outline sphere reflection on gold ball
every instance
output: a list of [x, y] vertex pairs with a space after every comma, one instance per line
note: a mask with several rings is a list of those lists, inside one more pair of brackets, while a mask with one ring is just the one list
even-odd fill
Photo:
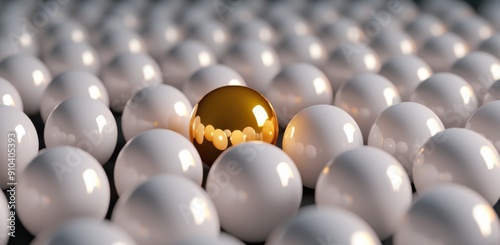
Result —
[[278, 134], [278, 124], [275, 112], [271, 105], [264, 96], [252, 89], [242, 86], [225, 86], [216, 89], [210, 92], [202, 98], [194, 108], [191, 117], [190, 126], [190, 138], [197, 149], [204, 163], [211, 166], [216, 159], [223, 151], [231, 146], [254, 140], [258, 140], [273, 144], [275, 144]]

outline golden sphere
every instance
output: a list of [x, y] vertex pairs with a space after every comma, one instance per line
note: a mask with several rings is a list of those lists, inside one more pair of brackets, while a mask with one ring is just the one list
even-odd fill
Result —
[[278, 124], [276, 114], [273, 108], [266, 98], [255, 90], [242, 86], [225, 86], [216, 89], [210, 92], [202, 98], [194, 108], [191, 115], [190, 126], [190, 138], [198, 151], [203, 162], [210, 167], [213, 163], [222, 152], [231, 146], [254, 140], [258, 140], [273, 144], [275, 144], [278, 136]]

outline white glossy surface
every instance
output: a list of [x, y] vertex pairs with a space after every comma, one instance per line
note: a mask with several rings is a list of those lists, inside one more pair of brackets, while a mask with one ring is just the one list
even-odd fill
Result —
[[17, 188], [17, 199], [16, 206], [19, 219], [31, 234], [36, 235], [46, 229], [53, 229], [69, 219], [84, 217], [100, 220], [104, 219], [110, 200], [110, 189], [108, 180], [103, 168], [96, 159], [86, 152], [78, 148], [67, 146], [60, 146], [42, 151], [19, 176]]
[[283, 150], [292, 158], [299, 169], [304, 186], [311, 188], [315, 188], [318, 177], [327, 163], [343, 152], [363, 145], [363, 139], [361, 131], [355, 121], [348, 113], [337, 107], [329, 105], [316, 105], [307, 108], [299, 112], [289, 123], [284, 133], [283, 140]]
[[355, 245], [359, 244], [370, 245], [379, 245], [381, 244], [375, 233], [366, 222], [356, 215], [344, 209], [331, 207], [320, 207], [310, 206], [302, 208], [295, 217], [275, 228], [270, 237], [265, 244], [268, 245], [314, 245], [347, 244]]
[[55, 76], [65, 71], [77, 69], [85, 70], [93, 74], [97, 75], [101, 68], [101, 64], [100, 59], [97, 53], [93, 47], [89, 44], [85, 42], [76, 43], [72, 41], [64, 41], [55, 45], [53, 49], [44, 56], [44, 60], [52, 75]]
[[415, 43], [413, 39], [407, 34], [403, 31], [392, 29], [387, 29], [382, 31], [378, 35], [374, 36], [372, 41], [371, 41], [370, 45], [378, 55], [380, 59], [382, 64], [383, 64], [392, 58], [396, 56], [403, 55], [409, 55], [417, 53], [417, 48]]
[[277, 75], [269, 86], [265, 94], [266, 98], [269, 100], [277, 114], [279, 123], [281, 127], [285, 128], [293, 117], [301, 110], [313, 105], [322, 104], [326, 104], [330, 105], [332, 102], [333, 94], [330, 83], [324, 73], [316, 67], [308, 63], [295, 63], [286, 67]]
[[91, 244], [96, 245], [113, 245], [117, 244], [122, 245], [136, 245], [137, 243], [126, 233], [121, 229], [108, 221], [103, 221], [84, 218], [77, 218], [63, 223], [61, 226], [53, 230], [47, 231], [47, 230], [40, 234], [32, 241], [31, 245], [62, 245], [66, 244], [79, 245], [87, 245]]
[[419, 15], [416, 19], [406, 25], [405, 30], [413, 39], [418, 49], [422, 47], [429, 38], [435, 37], [443, 35], [446, 31], [446, 26], [442, 22], [442, 21], [435, 16], [427, 13], [424, 13]]
[[500, 59], [500, 33], [498, 33], [491, 36], [491, 37], [482, 42], [478, 49], [481, 51], [487, 52], [488, 53], [494, 56], [498, 59]]
[[74, 97], [62, 101], [52, 112], [47, 119], [44, 130], [44, 135], [45, 145], [49, 148], [61, 145], [68, 145], [78, 147], [89, 153], [99, 161], [103, 165], [109, 160], [117, 144], [118, 131], [115, 119], [109, 108], [101, 102], [87, 97]]
[[128, 141], [133, 137], [144, 131], [155, 128], [163, 128], [172, 130], [183, 135], [189, 139], [189, 129], [190, 115], [193, 108], [191, 104], [184, 94], [177, 89], [168, 85], [162, 84], [150, 86], [139, 91], [127, 102], [123, 111], [121, 124], [124, 137]]
[[253, 141], [233, 146], [222, 153], [213, 164], [208, 175], [206, 189], [218, 211], [222, 228], [229, 233], [244, 241], [251, 242], [264, 242], [274, 227], [294, 216], [299, 209], [302, 197], [302, 184], [299, 173], [292, 159], [284, 152], [276, 146], [261, 142]]
[[383, 111], [370, 130], [368, 141], [368, 145], [376, 147], [389, 153], [395, 157], [402, 165], [412, 180], [412, 171], [414, 158], [419, 152], [421, 147], [426, 143], [428, 139], [444, 129], [444, 127], [438, 116], [428, 108], [420, 104], [412, 102], [403, 102], [390, 107]]
[[269, 22], [275, 30], [278, 36], [278, 40], [283, 40], [289, 36], [300, 36], [309, 35], [313, 33], [313, 28], [309, 25], [308, 21], [301, 16], [297, 14], [288, 13], [290, 14], [280, 14], [268, 19]]
[[0, 213], [0, 220], [2, 220], [3, 224], [2, 229], [1, 227], [0, 232], [2, 232], [0, 236], [0, 244], [3, 245], [7, 245], [10, 238], [8, 235], [12, 228], [8, 227], [14, 224], [15, 226], [15, 222], [10, 214], [9, 205], [5, 195], [1, 195], [0, 198], [0, 206], [1, 204]]
[[158, 61], [176, 44], [181, 41], [184, 35], [181, 29], [177, 26], [175, 22], [170, 21], [166, 21], [162, 19], [151, 19], [153, 20], [146, 21], [143, 27], [142, 26], [141, 34], [147, 46], [149, 54], [153, 57]]
[[459, 60], [452, 66], [451, 71], [465, 79], [471, 85], [475, 92], [478, 99], [482, 99], [485, 95], [490, 87], [495, 81], [500, 79], [500, 61], [492, 55], [485, 52], [475, 51], [468, 54]]
[[148, 180], [140, 185], [132, 191], [121, 196], [113, 210], [111, 220], [127, 232], [139, 244], [164, 244], [167, 240], [169, 245], [192, 237], [201, 236], [209, 238], [218, 238], [220, 231], [219, 218], [216, 210], [212, 202], [206, 192], [196, 184], [189, 180], [183, 177], [175, 175], [159, 175]]
[[270, 45], [276, 45], [278, 40], [276, 33], [269, 23], [261, 19], [252, 19], [252, 20], [241, 22], [234, 26], [231, 30], [231, 34], [233, 43], [237, 43], [246, 39], [256, 39]]
[[43, 92], [51, 81], [52, 77], [46, 66], [37, 58], [33, 56], [24, 54], [16, 54], [3, 59], [0, 63], [0, 76], [10, 82], [18, 91], [22, 99], [24, 112], [29, 116], [37, 114], [39, 111], [39, 107]]
[[398, 227], [403, 219], [412, 202], [412, 192], [411, 183], [405, 171], [401, 165], [392, 155], [377, 148], [366, 146], [349, 150], [341, 154], [323, 170], [318, 180], [315, 195], [317, 206], [332, 206], [344, 208], [358, 215], [372, 227], [380, 239], [384, 240], [391, 236]]
[[402, 101], [408, 101], [416, 88], [423, 81], [432, 76], [433, 72], [429, 66], [423, 60], [416, 56], [412, 55], [407, 55], [405, 56], [397, 56], [391, 59], [386, 63], [384, 65], [380, 71], [380, 75], [385, 77], [395, 85], [399, 92], [401, 97]]
[[124, 53], [117, 56], [103, 71], [102, 80], [109, 94], [111, 109], [116, 112], [122, 112], [125, 105], [130, 98], [138, 91], [146, 87], [163, 83], [164, 76], [155, 60], [146, 54], [138, 54]]
[[212, 50], [217, 57], [221, 57], [229, 46], [231, 42], [231, 37], [227, 29], [222, 23], [217, 21], [207, 20], [208, 21], [203, 21], [191, 26], [186, 32], [186, 37], [192, 39], [197, 40], [203, 43], [211, 50]]
[[[22, 172], [33, 158], [37, 155], [39, 146], [39, 141], [36, 129], [29, 117], [19, 110], [10, 106], [0, 105], [0, 118], [2, 118], [2, 122], [0, 125], [0, 135], [4, 140], [0, 142], [0, 147], [5, 150], [0, 152], [0, 188], [4, 189], [8, 188], [7, 182], [10, 184], [8, 171], [9, 165], [13, 160], [15, 163], [15, 169], [17, 174]], [[14, 180], [19, 179], [15, 175]], [[9, 152], [14, 154], [10, 154], [11, 158], [9, 158]], [[11, 163], [9, 167], [13, 167]]]
[[236, 70], [243, 78], [249, 87], [254, 89], [262, 93], [265, 92], [272, 80], [279, 72], [281, 68], [279, 57], [274, 49], [269, 44], [253, 39], [247, 39], [232, 46], [220, 62]]
[[479, 104], [473, 89], [464, 79], [459, 76], [452, 73], [437, 73], [425, 80], [416, 88], [410, 99], [410, 101], [424, 105], [433, 111], [441, 120], [445, 128], [458, 127], [464, 127], [466, 122], [472, 113], [478, 108]]
[[41, 54], [44, 55], [48, 53], [59, 43], [63, 41], [67, 41], [75, 43], [80, 43], [89, 41], [89, 36], [84, 26], [77, 21], [68, 19], [64, 21], [58, 21], [54, 23], [50, 24], [42, 31], [40, 40], [40, 44]]
[[495, 146], [496, 150], [500, 153], [500, 131], [498, 130], [500, 127], [500, 101], [492, 101], [492, 102], [485, 104], [475, 111], [472, 115], [468, 120], [465, 127], [479, 133], [485, 137]]
[[466, 42], [462, 38], [457, 35], [453, 33], [448, 32], [440, 36], [435, 37], [431, 37], [426, 41], [422, 47], [419, 52], [419, 56], [431, 67], [434, 72], [449, 72], [454, 63], [458, 60], [462, 58], [469, 53], [470, 49]]
[[350, 19], [345, 17], [341, 17], [336, 21], [332, 24], [323, 26], [318, 33], [319, 37], [325, 46], [328, 52], [330, 52], [338, 48], [341, 43], [360, 43], [365, 37], [364, 32], [360, 26], [354, 21]]
[[100, 57], [101, 62], [103, 66], [107, 65], [118, 55], [124, 53], [140, 54], [144, 54], [148, 52], [145, 42], [140, 35], [136, 32], [132, 30], [124, 28], [112, 28], [109, 30], [105, 31], [102, 34], [95, 47]]
[[312, 64], [316, 66], [323, 65], [326, 61], [328, 57], [328, 53], [325, 47], [321, 41], [317, 37], [312, 35], [296, 36], [291, 35], [284, 39], [277, 49], [278, 54], [280, 58], [281, 63], [283, 67], [299, 62], [304, 62]]
[[376, 52], [369, 47], [361, 44], [342, 42], [338, 48], [329, 54], [329, 59], [321, 69], [325, 72], [330, 81], [334, 94], [340, 86], [358, 74], [370, 72], [375, 73], [379, 72], [382, 65]]
[[377, 74], [367, 73], [363, 73], [355, 76], [340, 87], [335, 96], [334, 105], [349, 113], [357, 123], [362, 133], [364, 141], [367, 142], [369, 132], [374, 122], [385, 109], [393, 105], [401, 102], [401, 98], [397, 89], [389, 80], [384, 77]]
[[495, 30], [486, 20], [481, 17], [477, 16], [473, 16], [473, 17], [461, 19], [457, 21], [452, 25], [451, 30], [452, 31], [462, 37], [467, 43], [472, 50], [476, 50], [482, 42], [489, 38], [494, 34]]
[[8, 81], [0, 77], [0, 105], [10, 106], [20, 110], [21, 111], [23, 111], [23, 105], [21, 97], [19, 93], [15, 87]]
[[63, 101], [68, 98], [75, 97], [86, 97], [100, 101], [106, 106], [109, 107], [109, 97], [106, 89], [100, 79], [91, 73], [80, 70], [72, 70], [60, 74], [53, 79], [43, 94], [40, 104], [40, 113], [43, 121], [45, 122], [52, 110]]
[[483, 198], [473, 191], [465, 187], [457, 185], [444, 185], [432, 189], [423, 193], [412, 206], [405, 221], [399, 228], [393, 239], [395, 245], [448, 244], [464, 245], [475, 244], [498, 244], [500, 241], [500, 224], [496, 213], [491, 207]]
[[183, 176], [191, 180], [201, 187], [203, 175], [203, 167], [201, 159], [193, 144], [183, 136], [173, 131], [162, 129], [154, 129], [146, 131], [131, 139], [121, 150], [117, 158], [114, 169], [115, 184], [118, 195], [121, 195], [127, 191], [133, 189], [143, 182], [153, 176], [161, 174], [175, 174]]
[[186, 81], [190, 78], [193, 73], [200, 69], [217, 63], [217, 58], [211, 49], [200, 41], [192, 40], [189, 39], [179, 43], [173, 47], [161, 58], [160, 63], [162, 73], [165, 74], [164, 81], [167, 84], [175, 87], [181, 89]]
[[500, 157], [493, 144], [490, 143], [488, 139], [473, 131], [461, 128], [451, 128], [437, 134], [424, 144], [418, 154], [416, 155], [413, 167], [414, 179], [416, 190], [421, 193], [444, 183], [455, 183], [467, 186], [480, 194], [493, 206], [500, 197], [500, 190], [496, 187], [500, 185]]
[[225, 65], [215, 64], [200, 69], [195, 72], [185, 83], [183, 86], [182, 91], [189, 100], [192, 105], [196, 105], [206, 94], [215, 89], [223, 86], [232, 85], [236, 85], [247, 86], [243, 78], [233, 69]]
[[500, 100], [500, 80], [498, 80], [492, 84], [483, 98], [483, 104], [497, 100]]

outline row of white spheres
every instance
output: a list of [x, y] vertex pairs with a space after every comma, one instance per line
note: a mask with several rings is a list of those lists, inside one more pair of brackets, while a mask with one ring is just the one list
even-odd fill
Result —
[[[340, 132], [345, 134], [345, 138], [341, 137], [340, 141], [344, 140], [348, 143], [354, 143], [356, 140], [358, 143], [360, 138], [358, 133], [355, 132], [360, 130], [356, 129], [356, 123], [352, 118], [348, 118], [349, 120], [346, 119], [346, 123], [338, 122], [340, 123], [334, 125], [330, 124], [328, 127], [334, 128]], [[295, 149], [299, 155], [299, 153], [307, 157], [312, 158], [319, 158], [318, 156], [318, 152], [324, 152], [320, 147], [305, 140], [298, 138], [300, 139], [295, 139], [291, 145], [293, 145], [293, 149]], [[397, 150], [402, 152], [402, 155], [406, 153], [410, 154], [408, 150], [410, 146], [411, 147], [415, 147], [414, 143], [415, 144], [419, 145], [418, 141], [420, 140], [414, 140], [416, 142], [410, 142], [413, 140], [410, 140], [407, 142], [400, 140], [397, 141], [393, 138], [389, 136], [390, 137], [384, 137], [388, 139], [382, 142], [382, 148], [385, 147], [385, 151], [386, 150], [390, 153]], [[293, 165], [286, 161], [282, 161], [286, 163], [285, 164], [281, 164], [281, 162], [275, 164], [277, 164], [277, 165], [273, 165], [278, 173], [279, 181], [279, 182], [283, 186], [286, 181], [289, 181], [295, 179], [291, 177], [295, 177], [296, 180], [298, 175], [296, 170], [295, 172], [293, 166]], [[493, 157], [492, 158], [491, 147], [490, 145], [481, 145], [477, 143], [475, 143], [476, 147], [479, 146], [481, 147], [479, 151], [480, 152], [480, 156], [482, 160], [485, 164], [482, 166], [486, 166], [486, 168], [490, 169], [490, 168], [494, 170], [494, 169], [498, 168], [498, 161], [494, 161], [499, 159], [495, 158], [495, 153], [493, 153]], [[395, 188], [394, 186], [405, 186], [404, 185], [403, 181], [399, 181], [398, 179], [405, 179], [401, 177], [401, 171], [394, 167], [392, 167], [390, 171], [386, 171], [391, 173], [386, 175], [391, 179], [391, 183], [392, 187], [390, 188]], [[426, 128], [423, 130], [427, 129], [430, 133], [430, 134], [434, 134], [441, 128], [443, 128], [439, 126], [439, 120], [434, 117], [430, 116], [429, 118], [433, 120], [426, 120], [425, 123]], [[489, 190], [485, 190], [480, 188], [484, 188], [484, 185], [481, 185], [481, 183], [466, 183], [472, 185], [470, 187], [474, 188], [484, 196], [489, 196], [488, 199], [493, 198], [495, 198], [496, 193], [490, 194], [488, 194]], [[210, 192], [208, 194], [213, 193], [220, 189], [224, 189], [224, 182], [221, 182], [220, 178], [219, 177], [219, 182], [216, 182], [217, 178], [218, 177], [214, 177], [210, 183], [215, 183], [210, 185], [210, 189], [206, 190]], [[255, 233], [256, 234], [245, 234], [245, 230], [244, 232], [243, 229], [238, 229], [238, 227], [237, 227], [231, 232], [235, 234], [239, 234], [238, 236], [246, 240], [251, 240], [243, 237], [249, 236], [253, 236], [257, 237], [256, 240], [260, 239], [264, 235]], [[434, 171], [431, 176], [436, 176], [432, 179], [432, 183], [440, 180], [449, 180], [450, 176], [450, 174], [448, 173], [441, 173]], [[87, 190], [91, 189], [93, 190], [95, 189], [95, 185], [91, 185], [96, 183], [94, 182], [96, 181], [88, 181], [84, 183]], [[345, 200], [349, 201], [349, 196], [344, 195], [344, 193], [340, 193], [339, 196], [340, 196], [338, 201], [341, 203], [345, 204]], [[71, 170], [73, 168], [69, 168], [63, 164], [64, 165], [58, 166], [59, 173], [63, 173], [63, 174], [67, 171]], [[491, 217], [489, 210], [486, 209], [486, 211], [483, 209], [477, 212], [480, 212], [478, 213], [479, 217], [483, 217], [485, 213], [486, 215], [487, 213], [486, 217]], [[98, 171], [93, 171], [96, 172], [96, 173], [92, 173], [92, 171], [88, 171], [86, 175], [85, 173], [86, 178], [91, 180], [96, 178], [95, 176], [97, 172], [100, 172]], [[104, 126], [108, 125], [109, 120], [103, 120], [101, 119], [97, 124], [100, 122], [101, 130], [104, 129]], [[190, 166], [190, 164], [185, 162], [183, 164], [181, 159], [179, 166], [183, 169], [184, 168], [190, 168], [185, 165]], [[297, 166], [301, 176], [304, 178], [303, 175], [308, 175], [303, 173], [305, 172], [300, 170], [300, 166], [294, 158], [295, 163]], [[384, 92], [384, 97], [385, 101], [387, 101], [386, 97], [393, 98], [396, 96], [392, 95], [389, 94], [395, 94], [392, 92], [386, 92], [390, 95], [385, 95], [385, 93]], [[288, 211], [289, 213], [289, 210], [284, 209], [281, 211], [286, 213], [285, 214], [281, 213], [276, 213], [276, 216], [283, 215], [285, 216], [290, 214], [285, 212]], [[232, 170], [231, 168], [227, 169], [226, 168], [227, 173], [225, 174], [229, 174], [237, 172], [236, 170]], [[222, 226], [224, 227], [224, 223], [228, 223], [231, 224], [231, 220], [227, 220], [225, 221], [221, 221]], [[293, 131], [293, 127], [290, 127], [290, 138], [294, 137], [293, 136]], [[251, 212], [249, 210], [251, 217], [255, 217], [255, 218], [251, 220], [258, 220], [257, 217], [263, 217], [261, 216], [253, 216]], [[68, 138], [69, 135], [64, 135], [63, 139], [64, 138], [66, 138], [70, 141], [74, 138], [70, 137]], [[248, 192], [243, 191], [238, 193], [243, 194], [242, 198], [246, 197], [245, 196], [244, 194], [248, 194]], [[326, 87], [323, 85], [324, 86], [319, 85], [319, 86], [315, 85], [313, 90], [317, 91], [319, 90], [315, 88], [317, 87]], [[251, 149], [259, 150], [259, 147], [253, 145]], [[249, 224], [258, 226], [260, 224], [256, 224], [253, 222], [249, 222]], [[487, 234], [487, 232], [482, 229], [481, 228], [481, 233], [483, 234]], [[173, 111], [185, 111], [181, 109], [175, 109], [175, 106]], [[201, 204], [197, 202], [199, 201], [195, 202], [194, 206], [199, 207], [196, 205], [201, 205]], [[290, 193], [291, 197], [297, 197], [294, 193]], [[138, 179], [140, 180], [145, 177], [140, 175], [139, 175]], [[402, 158], [398, 158], [399, 161], [404, 162], [404, 161], [400, 159], [405, 159], [404, 157]], [[67, 104], [69, 104], [68, 108], [73, 108], [69, 105], [73, 105], [72, 104], [68, 102]], [[296, 182], [291, 182], [296, 184], [293, 185], [291, 184], [289, 185], [293, 186], [297, 186]], [[298, 131], [300, 127], [298, 126], [297, 125], [296, 129], [298, 133]], [[458, 146], [458, 149], [463, 149], [461, 148], [465, 146]], [[42, 202], [48, 200], [42, 198], [41, 200]], [[365, 237], [367, 236], [362, 233], [361, 237]], [[196, 210], [200, 210], [200, 208], [193, 208]], [[198, 219], [205, 219], [203, 215], [202, 217]], [[318, 129], [314, 129], [315, 130], [319, 130], [316, 132], [322, 132]], [[268, 226], [263, 226], [262, 229], [264, 229]], [[91, 136], [93, 131], [89, 131]], [[98, 140], [100, 135], [96, 135]], [[321, 172], [322, 168], [322, 167], [318, 168]], [[324, 239], [334, 239], [332, 238], [328, 238], [328, 237]], [[419, 125], [423, 125], [422, 121]], [[181, 107], [183, 106], [177, 106], [177, 108]], [[482, 155], [488, 156], [490, 157], [485, 157]], [[363, 217], [367, 220], [369, 218]], [[427, 112], [423, 112], [424, 115]], [[96, 119], [98, 118], [96, 117], [92, 117]], [[99, 132], [97, 129], [95, 132]], [[185, 152], [183, 156], [185, 155], [187, 156]], [[188, 157], [184, 157], [188, 159], [190, 158]], [[453, 175], [451, 175], [451, 176], [453, 180]], [[87, 182], [91, 182], [88, 185]], [[297, 191], [297, 188], [293, 189]], [[222, 195], [221, 198], [225, 198]], [[262, 216], [266, 218], [268, 217], [266, 216]], [[277, 217], [278, 220], [281, 217]], [[343, 115], [348, 115], [344, 113]], [[90, 140], [88, 141], [92, 144]], [[464, 163], [465, 165], [469, 163]], [[494, 221], [496, 220], [492, 219], [490, 219]], [[75, 104], [79, 104], [77, 103], [72, 103]], [[177, 113], [180, 114], [184, 114], [182, 113]], [[458, 133], [461, 134], [465, 134], [463, 133]], [[379, 229], [383, 229], [381, 228], [376, 228]], [[417, 76], [418, 78], [418, 74], [417, 72]], [[336, 113], [340, 113], [339, 111]], [[415, 131], [419, 131], [417, 130], [415, 129]], [[72, 167], [74, 166], [70, 166], [68, 167]], [[214, 174], [214, 176], [218, 176], [216, 175]], [[313, 173], [313, 177], [314, 179], [314, 175]], [[485, 179], [489, 180], [489, 178]], [[492, 196], [494, 197], [490, 197], [490, 195]], [[147, 75], [142, 74], [145, 76]], [[231, 171], [231, 172], [229, 172], [230, 169]], [[302, 182], [306, 183], [305, 181]], [[358, 214], [361, 216], [363, 215]], [[483, 226], [480, 227], [484, 227], [484, 224]], [[496, 229], [491, 228], [494, 230]], [[457, 179], [460, 180], [460, 178]], [[101, 181], [98, 182], [101, 183]], [[400, 109], [403, 110], [405, 109]], [[417, 110], [419, 109], [414, 109]], [[485, 113], [488, 114], [490, 113]], [[113, 125], [110, 123], [109, 124]], [[336, 126], [339, 125], [341, 126]], [[36, 131], [35, 134], [36, 136]], [[426, 140], [421, 140], [424, 141]], [[89, 149], [84, 149], [87, 150]], [[485, 149], [487, 150], [482, 150]], [[245, 152], [247, 151], [242, 151]], [[454, 156], [449, 156], [452, 157]], [[82, 175], [83, 177], [83, 172]], [[218, 175], [221, 176], [223, 175]], [[284, 192], [287, 193], [289, 192]], [[235, 196], [230, 196], [233, 197]], [[292, 202], [295, 203], [297, 202]], [[379, 235], [382, 236], [384, 235]]]

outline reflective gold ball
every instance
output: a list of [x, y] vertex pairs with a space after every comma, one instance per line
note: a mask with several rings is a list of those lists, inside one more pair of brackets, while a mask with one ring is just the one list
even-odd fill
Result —
[[210, 166], [222, 152], [231, 146], [254, 140], [258, 140], [273, 144], [275, 144], [277, 139], [279, 129], [276, 114], [271, 105], [264, 96], [252, 89], [242, 86], [226, 86], [214, 90], [210, 92], [202, 98], [194, 108], [191, 115], [190, 126], [190, 138], [201, 156], [203, 162]]

